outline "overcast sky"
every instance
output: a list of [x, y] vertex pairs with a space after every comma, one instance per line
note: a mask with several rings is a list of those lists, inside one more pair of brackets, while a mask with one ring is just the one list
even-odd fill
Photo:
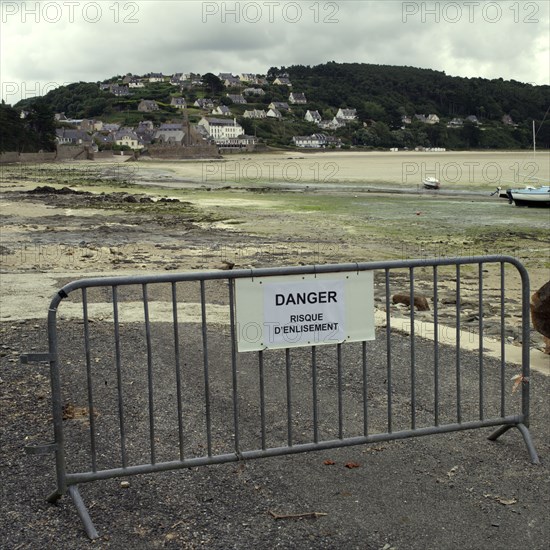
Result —
[[182, 0], [150, 1], [77, 1], [73, 0], [13, 1], [0, 0], [0, 74], [2, 97], [7, 103], [14, 104], [21, 99], [43, 94], [57, 85], [78, 81], [99, 81], [118, 74], [156, 72], [199, 72], [266, 73], [271, 66], [299, 64], [314, 65], [329, 61], [403, 65], [441, 70], [456, 76], [512, 79], [539, 84], [550, 84], [550, 24], [548, 0], [532, 1], [448, 1], [430, 2], [389, 0], [309, 1], [264, 0], [235, 2]]

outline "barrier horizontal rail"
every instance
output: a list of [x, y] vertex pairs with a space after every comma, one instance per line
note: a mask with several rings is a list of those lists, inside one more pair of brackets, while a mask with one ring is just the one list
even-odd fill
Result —
[[[98, 535], [76, 485], [91, 481], [200, 466], [482, 428], [498, 427], [488, 438], [494, 440], [514, 426], [521, 432], [532, 462], [539, 462], [529, 431], [529, 277], [523, 265], [508, 255], [412, 260], [84, 279], [67, 284], [53, 297], [48, 314], [49, 353], [23, 356], [24, 361], [49, 361], [51, 377], [54, 443], [29, 450], [36, 453], [55, 452], [57, 488], [47, 499], [52, 503], [68, 493], [74, 502], [90, 539]], [[387, 317], [375, 341], [346, 342], [239, 353], [238, 340], [243, 337], [236, 320], [235, 280], [332, 274], [335, 278], [364, 271], [374, 273], [374, 296]], [[507, 397], [507, 370], [504, 344], [506, 332], [507, 293], [506, 267], [513, 267], [520, 279], [513, 282], [520, 297], [522, 347], [521, 400]], [[498, 369], [486, 369], [483, 350], [486, 294], [491, 292], [500, 315], [501, 356]], [[460, 340], [463, 326], [465, 285], [475, 286], [478, 348], [476, 365], [464, 360]], [[419, 286], [433, 295], [433, 341], [428, 355], [416, 328], [417, 313], [414, 306]], [[442, 312], [439, 298], [443, 282], [453, 287], [455, 344], [451, 350], [439, 336]], [[396, 334], [392, 325], [392, 288], [408, 286], [410, 333], [406, 336]], [[77, 324], [58, 318], [59, 305], [70, 300], [82, 312]], [[492, 281], [498, 288], [487, 288], [485, 271], [494, 270]], [[69, 421], [78, 419], [78, 429]], [[521, 409], [509, 415], [511, 407]], [[194, 317], [184, 316], [191, 309]]]

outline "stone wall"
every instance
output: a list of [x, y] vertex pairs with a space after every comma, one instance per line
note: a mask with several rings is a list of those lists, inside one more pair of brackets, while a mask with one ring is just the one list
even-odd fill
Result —
[[215, 145], [201, 145], [185, 147], [179, 146], [152, 145], [148, 147], [147, 152], [150, 157], [154, 159], [183, 159], [206, 158], [221, 158], [218, 149]]

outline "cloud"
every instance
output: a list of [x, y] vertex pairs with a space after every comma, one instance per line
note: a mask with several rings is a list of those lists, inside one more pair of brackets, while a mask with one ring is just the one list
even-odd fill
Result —
[[215, 2], [137, 1], [81, 2], [77, 5], [58, 0], [45, 2], [1, 2], [0, 64], [3, 98], [8, 83], [42, 82], [97, 81], [118, 74], [160, 71], [169, 74], [176, 72], [265, 72], [272, 66], [324, 63], [330, 61], [404, 65], [436, 69], [457, 76], [512, 79], [548, 85], [550, 59], [548, 33], [550, 23], [548, 2], [471, 2], [327, 1], [265, 1]]

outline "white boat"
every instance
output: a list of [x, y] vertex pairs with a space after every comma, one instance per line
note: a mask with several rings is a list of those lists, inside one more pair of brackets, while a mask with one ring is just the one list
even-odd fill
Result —
[[422, 182], [422, 183], [426, 189], [439, 189], [441, 184], [440, 185], [440, 181], [437, 178], [433, 177], [426, 177]]
[[510, 189], [506, 191], [511, 204], [513, 202], [516, 206], [539, 207], [550, 207], [550, 186], [543, 186], [536, 188], [530, 187], [523, 189]]

